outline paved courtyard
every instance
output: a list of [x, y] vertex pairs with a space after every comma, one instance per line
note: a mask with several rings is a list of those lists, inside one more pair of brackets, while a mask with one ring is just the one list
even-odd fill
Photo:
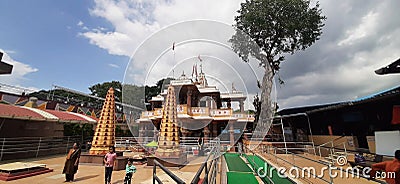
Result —
[[[46, 164], [48, 168], [55, 170], [49, 173], [43, 174], [21, 179], [10, 181], [0, 181], [0, 184], [43, 184], [64, 183], [65, 177], [62, 173], [63, 166], [65, 159], [65, 155], [59, 155], [57, 156], [34, 159], [22, 160], [22, 162], [33, 162], [37, 163]], [[99, 184], [104, 183], [104, 167], [94, 165], [80, 164], [78, 172], [75, 176], [75, 183], [84, 184]], [[193, 165], [188, 165], [180, 169], [176, 168], [170, 168], [171, 171], [186, 182], [189, 184], [205, 157], [193, 157], [188, 159], [193, 161], [190, 163], [197, 163]], [[137, 165], [137, 172], [133, 175], [132, 180], [133, 184], [152, 184], [152, 167], [144, 165]], [[125, 170], [119, 171], [114, 171], [112, 175], [112, 184], [123, 184], [123, 180], [125, 175]], [[157, 171], [158, 175], [164, 183], [173, 183], [173, 180], [168, 177], [162, 170], [158, 168]]]

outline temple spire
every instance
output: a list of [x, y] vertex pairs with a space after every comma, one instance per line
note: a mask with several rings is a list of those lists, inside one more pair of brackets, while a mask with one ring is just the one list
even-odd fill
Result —
[[116, 120], [115, 107], [115, 99], [114, 92], [113, 88], [110, 88], [107, 93], [101, 112], [100, 118], [98, 121], [95, 132], [92, 142], [92, 146], [89, 153], [95, 155], [99, 155], [106, 154], [108, 151], [110, 146], [114, 146], [115, 142], [115, 124]]
[[175, 92], [174, 87], [170, 84], [167, 91], [167, 95], [163, 109], [163, 113], [162, 120], [160, 128], [160, 135], [159, 137], [158, 148], [155, 155], [159, 156], [169, 156], [177, 154], [180, 154], [179, 145], [179, 129], [177, 119], [177, 109]]

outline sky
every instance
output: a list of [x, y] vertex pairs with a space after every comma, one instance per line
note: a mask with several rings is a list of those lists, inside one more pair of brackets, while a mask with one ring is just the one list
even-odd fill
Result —
[[[215, 85], [222, 90], [229, 91], [233, 81], [237, 89], [245, 91], [251, 97], [258, 92], [252, 79], [260, 79], [262, 72], [256, 65], [245, 65], [222, 47], [212, 43], [194, 42], [184, 44], [185, 39], [197, 38], [217, 39], [221, 34], [225, 37], [229, 30], [229, 26], [234, 24], [234, 17], [242, 2], [238, 0], [201, 1], [191, 0], [74, 0], [64, 1], [42, 0], [33, 1], [27, 0], [2, 0], [0, 6], [0, 50], [6, 53], [2, 60], [14, 65], [13, 75], [0, 76], [0, 83], [35, 89], [50, 89], [53, 84], [89, 93], [88, 86], [112, 80], [127, 81], [138, 84], [151, 84], [160, 76], [179, 76], [183, 70], [190, 75], [197, 56], [201, 54], [203, 68], [209, 79], [209, 85]], [[285, 85], [276, 85], [277, 102], [281, 108], [320, 104], [352, 100], [399, 85], [400, 75], [377, 76], [373, 71], [387, 65], [399, 58], [400, 38], [399, 1], [393, 0], [324, 0], [320, 2], [323, 15], [327, 17], [320, 40], [304, 51], [299, 51], [292, 55], [288, 55], [281, 65], [280, 77], [285, 81]], [[205, 26], [189, 24], [194, 20], [210, 20], [218, 23], [208, 22]], [[177, 43], [174, 53], [168, 52], [173, 42]], [[155, 62], [156, 56], [161, 56], [159, 62]], [[246, 106], [251, 109], [251, 99]], [[246, 67], [252, 70], [241, 69]]]

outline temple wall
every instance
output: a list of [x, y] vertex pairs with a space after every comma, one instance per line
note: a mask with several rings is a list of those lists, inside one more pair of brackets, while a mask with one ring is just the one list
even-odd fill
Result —
[[1, 118], [0, 121], [1, 123], [4, 120], [0, 129], [0, 138], [23, 137], [62, 137], [63, 135], [64, 128], [62, 123], [47, 121], [30, 121], [26, 120], [10, 119], [6, 118], [6, 119]]

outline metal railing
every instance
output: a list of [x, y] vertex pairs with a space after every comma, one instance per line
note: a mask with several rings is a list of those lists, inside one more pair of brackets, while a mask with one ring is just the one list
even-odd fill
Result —
[[[298, 157], [315, 163], [320, 164], [331, 169], [331, 165], [329, 164], [322, 163], [307, 157], [296, 154], [291, 152], [286, 149], [284, 149], [273, 147], [271, 147], [267, 150], [273, 149], [273, 153], [270, 153], [269, 151], [266, 153], [274, 157], [276, 164], [278, 164], [278, 160], [282, 160], [285, 163], [290, 165], [291, 167], [306, 171], [308, 171], [304, 168], [300, 167], [300, 166], [295, 164], [295, 157]], [[309, 175], [313, 177], [326, 183], [328, 183], [332, 184], [333, 182], [333, 177], [330, 175], [328, 180], [319, 176], [320, 175], [310, 172], [309, 171]], [[277, 157], [277, 152], [280, 151], [287, 154], [287, 155], [291, 155], [292, 157], [293, 162], [291, 162], [278, 156]], [[246, 151], [250, 151], [253, 155], [257, 155], [257, 153], [246, 147]], [[270, 177], [269, 180], [271, 180]]]
[[168, 169], [161, 164], [156, 160], [154, 160], [153, 171], [153, 184], [157, 183], [156, 182], [156, 180], [158, 184], [163, 184], [163, 183], [159, 177], [157, 176], [156, 172], [156, 168], [158, 167], [162, 170], [172, 179], [178, 184], [185, 184], [185, 182], [178, 177]]
[[[319, 157], [322, 158], [321, 148], [323, 148], [328, 149], [328, 150], [330, 154], [330, 155], [334, 155], [335, 153], [335, 147], [342, 145], [343, 145], [343, 149], [346, 156], [347, 158], [347, 153], [346, 142], [343, 142], [339, 144], [334, 145], [336, 144], [334, 143], [341, 139], [346, 137], [347, 136], [342, 136], [340, 137], [339, 137], [335, 139], [329, 141], [320, 145], [316, 146], [318, 150], [319, 154]], [[326, 148], [327, 144], [328, 146], [330, 143], [330, 147]]]
[[63, 154], [67, 153], [69, 148], [71, 148], [74, 142], [80, 143], [82, 140], [81, 136], [75, 136], [71, 137], [67, 136], [68, 137], [29, 137], [7, 138], [0, 138], [0, 143], [1, 147], [0, 154], [0, 161], [12, 159], [25, 158], [36, 158], [40, 156], [52, 155], [59, 154]]
[[216, 184], [218, 171], [218, 163], [221, 155], [220, 151], [221, 145], [220, 146], [220, 141], [217, 137], [215, 141], [211, 141], [212, 144], [213, 142], [213, 146], [210, 153], [205, 160], [203, 164], [202, 164], [197, 172], [191, 182], [191, 184], [198, 184], [201, 178], [200, 178], [204, 170], [204, 178], [201, 183], [202, 184]]

